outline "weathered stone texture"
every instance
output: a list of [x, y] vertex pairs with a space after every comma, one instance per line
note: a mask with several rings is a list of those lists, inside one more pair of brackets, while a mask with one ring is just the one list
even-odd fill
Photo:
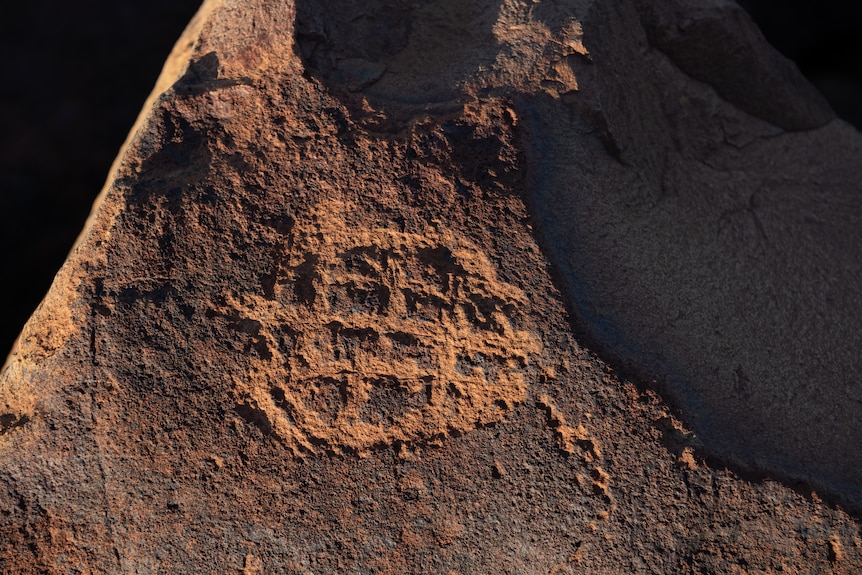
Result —
[[[10, 358], [0, 378], [0, 569], [5, 573], [641, 573], [854, 573], [862, 567], [858, 519], [859, 495], [859, 397], [853, 371], [859, 340], [859, 133], [837, 120], [733, 5], [720, 2], [489, 1], [409, 3], [288, 0], [208, 0], [181, 39], [121, 156], [82, 236]], [[591, 346], [634, 380], [611, 368], [584, 345]]]

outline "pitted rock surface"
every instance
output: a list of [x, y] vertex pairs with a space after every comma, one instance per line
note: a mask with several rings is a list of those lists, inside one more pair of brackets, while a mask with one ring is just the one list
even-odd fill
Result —
[[[791, 66], [772, 51], [732, 3], [706, 0], [625, 4], [582, 0], [398, 3], [271, 0], [208, 0], [182, 36], [113, 169], [87, 226], [0, 375], [0, 571], [7, 573], [638, 573], [856, 573], [862, 568], [858, 515], [858, 392], [852, 370], [858, 331], [858, 133], [832, 117]], [[742, 48], [755, 57], [739, 76]], [[704, 30], [721, 45], [702, 45]]]

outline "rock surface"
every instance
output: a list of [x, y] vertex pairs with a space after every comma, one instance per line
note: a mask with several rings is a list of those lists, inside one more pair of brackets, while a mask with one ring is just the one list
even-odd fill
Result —
[[[86, 229], [0, 376], [0, 566], [3, 573], [275, 573], [858, 572], [862, 564], [858, 519], [842, 509], [859, 510], [859, 402], [853, 371], [859, 340], [859, 133], [840, 122], [732, 4], [717, 2], [496, 1], [407, 3], [288, 0], [207, 0], [181, 39], [119, 158]], [[600, 352], [640, 379], [629, 381], [573, 337], [572, 325]], [[671, 406], [640, 380], [655, 380]]]
[[[645, 378], [658, 380], [712, 453], [743, 467], [814, 484], [858, 508], [862, 500], [862, 382], [859, 376], [862, 323], [862, 140], [857, 130], [836, 120], [789, 63], [769, 49], [738, 7], [687, 2], [595, 12], [597, 61], [578, 75], [584, 86], [568, 105], [593, 112], [606, 136], [603, 146], [588, 136], [598, 128], [584, 113], [565, 124], [554, 106], [527, 106], [532, 138], [541, 142], [531, 164], [542, 166], [530, 190], [535, 218], [586, 332], [603, 351]], [[722, 58], [723, 49], [735, 56]]]

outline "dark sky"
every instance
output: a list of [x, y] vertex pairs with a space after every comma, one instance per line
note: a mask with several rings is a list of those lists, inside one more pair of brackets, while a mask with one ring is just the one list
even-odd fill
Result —
[[[0, 356], [4, 357], [27, 318], [43, 297], [84, 222], [112, 162], [152, 86], [171, 47], [199, 5], [201, 0], [83, 0], [76, 2], [53, 0], [31, 0], [9, 3], [0, 22], [0, 48], [4, 57], [3, 79], [0, 85], [0, 188], [4, 205], [0, 213], [0, 266], [6, 314], [0, 320]], [[742, 2], [764, 30], [768, 39], [797, 63], [831, 100], [834, 108], [846, 119], [862, 127], [862, 75], [859, 40], [862, 29], [862, 3], [833, 0], [809, 1], [795, 0], [746, 0]]]
[[862, 128], [862, 40], [862, 2], [847, 0], [740, 0], [740, 4], [746, 8], [761, 28], [768, 40], [786, 56], [795, 61], [802, 71], [820, 90], [827, 98], [838, 115], [857, 126]]

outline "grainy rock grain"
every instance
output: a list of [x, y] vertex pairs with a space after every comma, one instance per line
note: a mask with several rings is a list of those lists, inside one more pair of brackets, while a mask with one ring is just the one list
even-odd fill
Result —
[[207, 0], [183, 35], [119, 157], [83, 234], [0, 374], [0, 571], [4, 573], [854, 573], [862, 570], [859, 386], [859, 133], [838, 120], [732, 3], [715, 1], [488, 0], [460, 1]]

